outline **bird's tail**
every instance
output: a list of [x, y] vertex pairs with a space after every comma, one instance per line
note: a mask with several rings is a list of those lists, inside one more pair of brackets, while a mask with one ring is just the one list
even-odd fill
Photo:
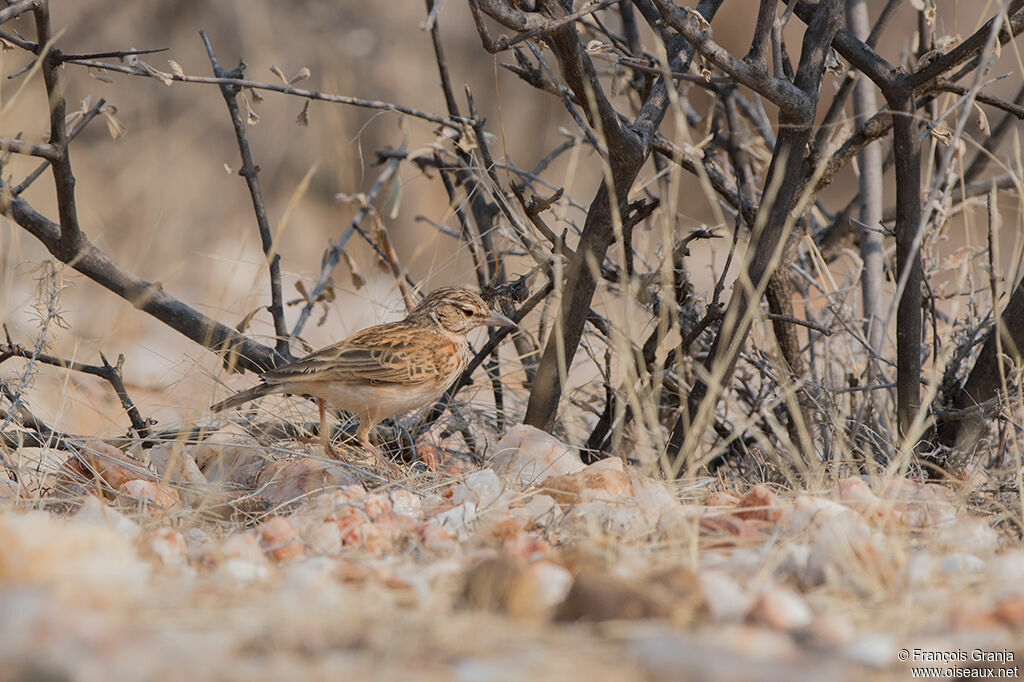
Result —
[[240, 392], [220, 402], [215, 404], [210, 408], [212, 412], [220, 412], [264, 396], [273, 391], [269, 384], [260, 384], [252, 388]]

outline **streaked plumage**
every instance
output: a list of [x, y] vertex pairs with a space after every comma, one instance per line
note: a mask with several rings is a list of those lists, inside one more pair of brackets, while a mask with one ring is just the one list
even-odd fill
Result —
[[[321, 411], [321, 433], [326, 437], [323, 401], [355, 414], [362, 419], [356, 437], [370, 449], [369, 432], [381, 420], [422, 406], [437, 398], [466, 368], [471, 354], [465, 335], [474, 328], [486, 325], [515, 326], [511, 320], [490, 310], [479, 296], [463, 288], [447, 287], [429, 293], [403, 320], [374, 326], [358, 332], [338, 343], [316, 351], [300, 359], [262, 374], [263, 384], [241, 392], [215, 405], [211, 409], [218, 412], [272, 393], [302, 394], [317, 397]], [[330, 455], [334, 453], [325, 439], [325, 448]]]

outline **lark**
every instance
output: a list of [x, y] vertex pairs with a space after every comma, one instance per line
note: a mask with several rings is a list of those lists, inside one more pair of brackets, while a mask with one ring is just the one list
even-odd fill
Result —
[[371, 430], [381, 420], [425, 406], [440, 396], [466, 369], [471, 355], [466, 334], [479, 326], [517, 327], [514, 322], [502, 314], [492, 311], [477, 294], [463, 288], [447, 287], [430, 292], [403, 320], [366, 328], [337, 343], [316, 351], [300, 359], [261, 374], [262, 383], [212, 406], [212, 411], [219, 412], [273, 393], [304, 395], [315, 397], [319, 410], [321, 439], [326, 456], [339, 457], [330, 444], [326, 423], [325, 402], [353, 413], [361, 419], [356, 435], [360, 444], [371, 452], [377, 453], [369, 438]]

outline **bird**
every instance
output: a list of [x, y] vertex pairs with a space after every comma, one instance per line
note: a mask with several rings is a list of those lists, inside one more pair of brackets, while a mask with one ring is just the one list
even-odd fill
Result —
[[[261, 384], [238, 393], [212, 406], [211, 412], [221, 412], [270, 394], [280, 393], [312, 396], [318, 403], [321, 441], [326, 456], [337, 459], [338, 455], [331, 446], [326, 425], [325, 402], [353, 413], [361, 419], [355, 437], [369, 452], [378, 453], [369, 438], [372, 427], [382, 420], [424, 406], [439, 397], [465, 370], [472, 354], [467, 339], [468, 332], [480, 326], [518, 327], [511, 319], [490, 309], [479, 295], [462, 287], [444, 287], [431, 292], [401, 320], [373, 326], [357, 332], [339, 342], [260, 374]], [[393, 471], [391, 461], [380, 458]]]

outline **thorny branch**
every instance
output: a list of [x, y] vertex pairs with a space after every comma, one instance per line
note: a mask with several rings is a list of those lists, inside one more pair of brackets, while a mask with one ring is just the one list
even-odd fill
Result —
[[[729, 458], [743, 458], [749, 433], [730, 433], [730, 424], [741, 423], [789, 451], [794, 461], [828, 457], [827, 442], [848, 427], [828, 422], [831, 401], [895, 388], [897, 426], [873, 425], [886, 451], [895, 450], [928, 410], [941, 419], [925, 440], [954, 450], [980, 428], [1001, 390], [998, 380], [1024, 339], [1018, 324], [1024, 289], [1014, 288], [962, 386], [950, 389], [951, 405], [923, 404], [922, 344], [930, 332], [933, 360], [940, 361], [942, 323], [962, 329], [967, 320], [940, 320], [934, 304], [924, 306], [929, 241], [943, 231], [953, 209], [968, 210], [978, 195], [999, 190], [1020, 191], [1021, 183], [1000, 145], [1023, 113], [1024, 86], [1011, 101], [985, 91], [994, 54], [1024, 30], [1024, 0], [1004, 0], [973, 34], [949, 49], [938, 49], [922, 34], [912, 58], [879, 54], [879, 37], [898, 17], [899, 0], [888, 0], [870, 25], [864, 16], [844, 27], [842, 0], [762, 0], [751, 8], [753, 31], [746, 56], [731, 54], [712, 34], [717, 15], [728, 0], [705, 0], [693, 8], [665, 0], [603, 0], [576, 5], [562, 0], [467, 0], [465, 7], [487, 53], [513, 50], [515, 64], [502, 64], [540, 97], [555, 97], [571, 130], [528, 172], [501, 155], [467, 88], [468, 117], [460, 113], [434, 0], [426, 0], [427, 23], [447, 115], [402, 105], [254, 81], [220, 68], [207, 41], [214, 77], [165, 73], [137, 59], [148, 50], [61, 53], [52, 44], [48, 4], [22, 0], [0, 10], [0, 24], [28, 12], [36, 22], [35, 42], [3, 31], [0, 37], [35, 55], [50, 102], [50, 135], [45, 142], [23, 140], [18, 133], [0, 137], [0, 152], [33, 155], [45, 160], [24, 182], [3, 189], [4, 213], [37, 238], [59, 259], [243, 369], [259, 371], [273, 365], [303, 328], [315, 306], [330, 294], [331, 276], [352, 234], [359, 233], [393, 268], [409, 304], [413, 283], [402, 267], [398, 249], [360, 227], [379, 195], [407, 160], [435, 180], [450, 212], [442, 219], [424, 218], [466, 244], [481, 291], [506, 287], [509, 254], [526, 258], [547, 280], [519, 308], [504, 300], [503, 311], [518, 322], [539, 308], [540, 333], [513, 333], [530, 394], [523, 421], [550, 431], [558, 427], [567, 387], [563, 383], [582, 348], [599, 369], [601, 394], [595, 404], [568, 395], [573, 405], [588, 405], [593, 453], [607, 454], [612, 443], [651, 439], [666, 471], [689, 472], [706, 463], [706, 432], [715, 431]], [[102, 101], [70, 130], [65, 126], [64, 63], [163, 81], [219, 85], [229, 105], [268, 263], [277, 352], [207, 317], [121, 267], [90, 242], [79, 226], [69, 143], [102, 106]], [[244, 88], [403, 114], [439, 127], [429, 151], [381, 150], [383, 168], [353, 220], [330, 246], [290, 335], [285, 328], [279, 262], [260, 197], [257, 172], [234, 97]], [[693, 175], [720, 223], [734, 225], [732, 244], [708, 305], [693, 293], [686, 267], [689, 251], [673, 235], [688, 218], [675, 199], [680, 177]], [[895, 364], [866, 318], [878, 319], [877, 305], [845, 309], [848, 291], [881, 292], [884, 276], [897, 283]], [[425, 423], [435, 421], [481, 363], [488, 371], [500, 424], [513, 405], [497, 361], [496, 346], [509, 332], [495, 332]], [[1005, 113], [968, 165], [954, 151], [972, 105]], [[550, 166], [591, 153], [600, 170], [581, 201], [551, 176]], [[47, 168], [53, 172], [59, 221], [40, 216], [20, 195]], [[852, 233], [870, 265], [837, 286], [827, 268]], [[874, 175], [832, 208], [823, 191], [859, 156]], [[625, 301], [650, 325], [643, 342], [594, 303], [600, 293]], [[832, 385], [830, 358], [839, 342], [851, 344], [872, 370]], [[756, 321], [768, 319], [782, 358], [768, 361], [762, 349], [747, 350]], [[781, 31], [792, 16], [806, 24], [795, 66]], [[661, 220], [668, 226], [660, 248], [646, 254], [636, 245], [635, 228], [651, 233]], [[880, 172], [894, 167], [895, 207], [881, 212]], [[821, 86], [833, 50], [841, 59], [837, 92]], [[945, 143], [937, 122], [951, 114], [957, 123], [948, 147], [933, 155], [928, 146]], [[699, 82], [714, 102], [701, 111], [686, 82]], [[639, 391], [654, 401], [651, 415], [637, 410]], [[854, 96], [857, 114], [850, 127], [844, 126], [848, 99]], [[815, 419], [824, 431], [820, 444], [806, 440]], [[874, 88], [884, 96], [885, 108], [865, 106]], [[788, 442], [771, 429], [789, 414]], [[922, 183], [922, 163], [930, 156], [939, 162]], [[747, 421], [724, 417], [723, 399]], [[780, 112], [772, 123], [761, 100]], [[101, 61], [131, 56], [129, 65]], [[916, 30], [930, 30], [922, 12]], [[995, 159], [999, 174], [983, 175]], [[736, 277], [726, 302], [727, 277]], [[935, 119], [922, 129], [922, 112]]]

